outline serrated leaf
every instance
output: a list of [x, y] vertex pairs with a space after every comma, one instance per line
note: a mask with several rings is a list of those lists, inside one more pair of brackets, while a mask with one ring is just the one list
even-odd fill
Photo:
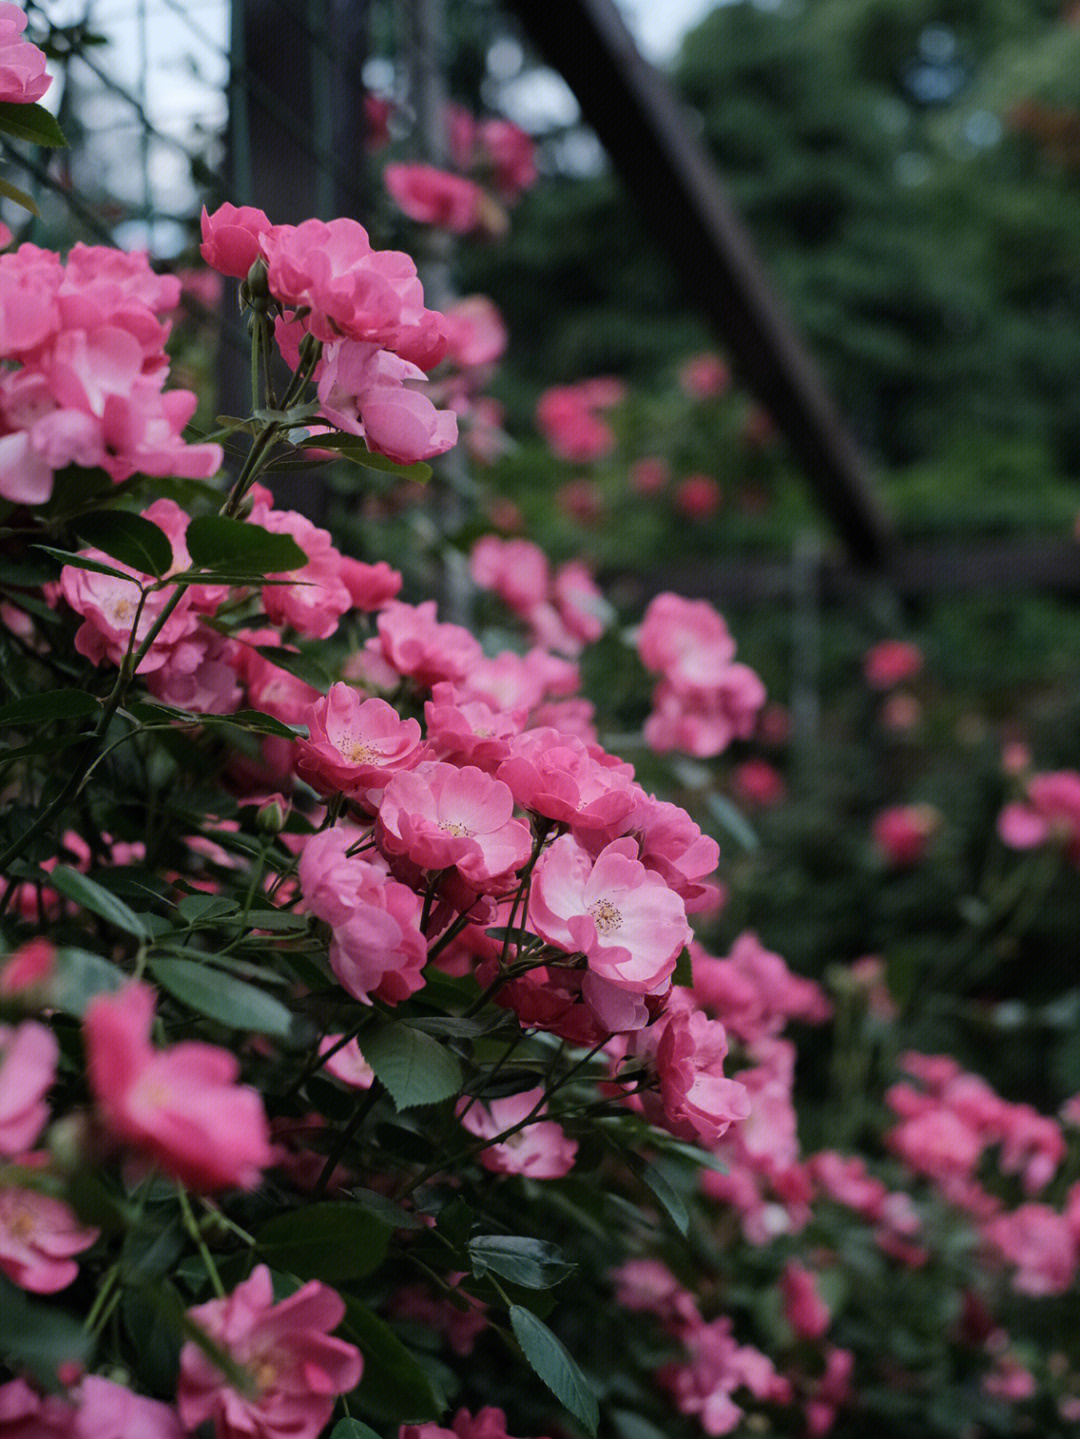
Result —
[[0, 707], [0, 728], [19, 728], [26, 724], [41, 724], [58, 719], [83, 718], [97, 713], [100, 709], [100, 701], [84, 691], [73, 689], [64, 689], [44, 692], [14, 700]]
[[458, 1092], [464, 1077], [457, 1057], [432, 1037], [400, 1023], [389, 1023], [365, 1035], [363, 1054], [367, 1062], [387, 1090], [399, 1110], [439, 1102]]
[[66, 866], [57, 866], [50, 874], [49, 882], [51, 886], [83, 908], [87, 909], [131, 935], [141, 940], [147, 938], [148, 931], [140, 918], [121, 900], [110, 891], [81, 873]]
[[689, 1234], [689, 1213], [683, 1199], [657, 1165], [644, 1163], [636, 1155], [626, 1154], [626, 1158], [632, 1170], [651, 1191], [675, 1226], [684, 1237]]
[[174, 562], [172, 545], [162, 529], [141, 515], [122, 510], [88, 512], [73, 523], [77, 533], [92, 546], [132, 569], [159, 579], [168, 573]]
[[196, 517], [189, 525], [186, 534], [186, 543], [193, 565], [209, 569], [227, 569], [234, 574], [243, 574], [255, 579], [268, 575], [294, 571], [308, 565], [308, 556], [290, 535], [274, 533], [258, 525], [220, 515]]
[[43, 551], [66, 566], [103, 574], [126, 581], [133, 584], [138, 584], [131, 575], [89, 557], [41, 544], [36, 544], [32, 547]]
[[295, 1275], [302, 1280], [317, 1279], [334, 1284], [363, 1277], [375, 1270], [385, 1257], [390, 1235], [390, 1228], [367, 1207], [356, 1203], [326, 1202], [305, 1205], [302, 1209], [276, 1216], [263, 1225], [256, 1235], [257, 1248], [272, 1268]]
[[254, 647], [259, 655], [273, 665], [284, 670], [319, 691], [325, 693], [333, 682], [331, 674], [316, 657], [308, 653], [288, 650], [281, 646], [259, 645]]
[[438, 1418], [446, 1408], [445, 1397], [437, 1393], [419, 1361], [384, 1322], [346, 1293], [346, 1317], [341, 1331], [359, 1347], [364, 1358], [364, 1371], [357, 1393], [359, 1406], [379, 1419], [394, 1423], [421, 1423]]
[[34, 103], [1, 102], [0, 107], [0, 131], [45, 147], [54, 148], [66, 148], [68, 143], [55, 117], [42, 105]]
[[151, 962], [150, 968], [159, 984], [178, 1001], [230, 1028], [250, 1031], [280, 1038], [288, 1036], [292, 1021], [291, 1011], [278, 1000], [259, 989], [207, 965], [184, 959], [158, 959]]
[[112, 993], [121, 988], [128, 978], [121, 970], [97, 954], [82, 949], [67, 947], [57, 951], [52, 972], [48, 980], [47, 992], [51, 1006], [66, 1013], [81, 1017], [90, 1001], [98, 995]]
[[571, 1274], [576, 1266], [568, 1261], [556, 1245], [526, 1236], [478, 1235], [469, 1240], [468, 1249], [474, 1275], [479, 1279], [491, 1272], [525, 1288], [541, 1290], [551, 1288]]
[[58, 1367], [71, 1362], [80, 1367], [88, 1363], [93, 1349], [93, 1339], [74, 1316], [52, 1305], [32, 1299], [0, 1274], [0, 1354], [5, 1364], [17, 1373], [29, 1370], [45, 1387], [56, 1386]]
[[339, 1421], [330, 1433], [329, 1439], [380, 1439], [379, 1435], [373, 1429], [359, 1421], [351, 1418], [347, 1418]]
[[403, 1208], [387, 1197], [376, 1191], [360, 1188], [349, 1190], [356, 1202], [367, 1208], [378, 1218], [392, 1229], [425, 1230], [427, 1226], [418, 1215]]
[[536, 1374], [568, 1411], [583, 1424], [589, 1434], [596, 1436], [599, 1418], [599, 1409], [595, 1395], [576, 1362], [548, 1326], [528, 1309], [513, 1304], [509, 1310], [510, 1324], [524, 1356]]

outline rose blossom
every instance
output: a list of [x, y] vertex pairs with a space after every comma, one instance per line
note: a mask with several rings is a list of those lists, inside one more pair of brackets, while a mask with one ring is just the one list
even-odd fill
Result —
[[[578, 1146], [576, 1141], [568, 1138], [558, 1123], [538, 1119], [505, 1139], [482, 1150], [478, 1156], [482, 1165], [493, 1172], [525, 1175], [534, 1179], [561, 1179], [572, 1169]], [[536, 1111], [538, 1116], [545, 1112], [546, 1106], [536, 1108], [543, 1095], [543, 1088], [535, 1089], [492, 1101], [487, 1105], [462, 1097], [457, 1107], [461, 1124], [468, 1132], [491, 1141]]]
[[89, 1084], [103, 1122], [110, 1134], [191, 1188], [210, 1193], [227, 1187], [254, 1188], [271, 1160], [268, 1126], [261, 1098], [255, 1090], [235, 1084], [240, 1063], [226, 1050], [197, 1041], [184, 1041], [167, 1050], [156, 1050], [148, 1040], [154, 1016], [154, 991], [148, 986], [134, 979], [113, 995], [95, 997], [86, 1008], [83, 1026]]
[[21, 1288], [34, 1293], [54, 1293], [67, 1287], [77, 1278], [78, 1268], [72, 1257], [95, 1244], [99, 1231], [81, 1227], [69, 1206], [59, 1199], [31, 1190], [0, 1184], [0, 1271]]
[[813, 1274], [793, 1259], [786, 1264], [781, 1275], [780, 1285], [785, 1317], [797, 1337], [814, 1340], [821, 1338], [827, 1331], [831, 1322], [831, 1311], [821, 1297]]
[[22, 37], [28, 19], [17, 4], [3, 3], [0, 7], [0, 102], [19, 104], [36, 103], [45, 94], [52, 82], [52, 77], [46, 73], [46, 56], [38, 47]]
[[526, 862], [533, 844], [528, 826], [513, 817], [514, 797], [506, 784], [473, 766], [458, 767], [440, 762], [426, 762], [416, 770], [400, 772], [389, 781], [379, 805], [376, 832], [381, 846], [389, 855], [405, 855], [422, 869], [434, 871], [454, 867], [473, 886], [480, 889]]
[[458, 625], [436, 622], [436, 601], [427, 601], [416, 607], [393, 600], [379, 613], [376, 623], [379, 639], [368, 641], [368, 647], [388, 662], [399, 675], [411, 678], [426, 689], [440, 681], [459, 682], [466, 678], [474, 664], [482, 658], [481, 645], [469, 631]]
[[606, 846], [595, 860], [570, 835], [563, 835], [544, 851], [535, 868], [529, 908], [529, 922], [543, 939], [569, 953], [580, 951], [586, 955], [592, 974], [632, 993], [645, 994], [663, 990], [673, 973], [678, 954], [691, 936], [682, 901], [657, 875], [647, 870], [636, 857], [636, 846], [631, 839], [616, 840]]
[[356, 1347], [331, 1335], [345, 1315], [345, 1304], [332, 1289], [313, 1280], [275, 1305], [270, 1270], [261, 1264], [231, 1294], [190, 1309], [188, 1317], [252, 1375], [253, 1393], [240, 1393], [195, 1342], [186, 1343], [181, 1352], [177, 1403], [181, 1422], [188, 1432], [212, 1420], [217, 1439], [316, 1439], [331, 1417], [336, 1396], [353, 1390], [361, 1378], [364, 1363]]
[[386, 188], [401, 210], [411, 219], [459, 234], [466, 234], [479, 226], [482, 216], [483, 193], [478, 185], [467, 178], [420, 163], [394, 163], [386, 166], [384, 173]]
[[182, 1439], [183, 1432], [175, 1412], [163, 1403], [136, 1394], [124, 1386], [95, 1375], [87, 1375], [79, 1385], [71, 1439]]
[[414, 719], [402, 720], [394, 708], [379, 697], [362, 700], [355, 690], [340, 681], [304, 715], [310, 738], [297, 740], [297, 771], [322, 793], [341, 792], [347, 794], [385, 786], [394, 773], [415, 766], [424, 753], [419, 722]]
[[0, 1156], [15, 1156], [30, 1148], [50, 1115], [45, 1096], [55, 1080], [59, 1048], [52, 1031], [35, 1021], [27, 1020], [14, 1029], [0, 1024]]

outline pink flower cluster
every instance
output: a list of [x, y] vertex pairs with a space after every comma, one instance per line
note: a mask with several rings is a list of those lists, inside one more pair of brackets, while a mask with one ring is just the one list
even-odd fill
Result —
[[52, 84], [52, 77], [46, 73], [46, 57], [40, 49], [24, 38], [27, 21], [26, 15], [18, 5], [13, 3], [1, 3], [0, 8], [0, 103], [24, 104], [38, 102]]
[[863, 670], [866, 683], [874, 690], [885, 691], [916, 677], [923, 670], [924, 660], [922, 652], [914, 643], [893, 639], [880, 642], [867, 651], [863, 663]]
[[54, 474], [70, 465], [103, 469], [117, 482], [137, 473], [208, 478], [220, 468], [223, 453], [217, 444], [186, 445], [181, 435], [198, 402], [190, 391], [164, 391], [170, 362], [164, 348], [171, 327], [160, 317], [177, 307], [181, 284], [175, 277], [155, 275], [144, 254], [78, 244], [64, 263], [58, 254], [26, 244], [0, 258], [0, 497], [21, 504], [39, 505], [51, 497]]
[[1007, 803], [998, 819], [998, 833], [1003, 843], [1014, 849], [1025, 850], [1053, 843], [1061, 846], [1070, 864], [1080, 868], [1080, 775], [1075, 770], [1033, 774], [1026, 782], [1024, 798]]
[[474, 1416], [464, 1409], [459, 1410], [454, 1416], [451, 1427], [447, 1428], [431, 1423], [416, 1425], [402, 1425], [397, 1439], [509, 1439], [506, 1427], [506, 1417], [502, 1410], [492, 1407], [486, 1407], [479, 1410]]
[[588, 566], [582, 561], [568, 561], [552, 574], [546, 554], [528, 539], [503, 539], [489, 534], [476, 542], [470, 555], [470, 571], [477, 586], [492, 591], [528, 625], [534, 644], [575, 658], [585, 646], [598, 640], [611, 621], [610, 608], [596, 585]]
[[211, 215], [203, 211], [201, 254], [221, 274], [245, 278], [256, 260], [264, 261], [269, 292], [285, 313], [277, 325], [277, 339], [287, 360], [295, 366], [300, 338], [308, 332], [326, 347], [315, 372], [323, 418], [338, 428], [364, 438], [369, 449], [405, 464], [443, 454], [457, 442], [457, 424], [452, 411], [440, 411], [414, 387], [445, 354], [447, 342], [442, 316], [425, 308], [422, 288], [413, 260], [399, 252], [372, 250], [366, 230], [356, 221], [345, 219], [273, 226], [261, 210], [224, 204]]
[[608, 455], [615, 447], [615, 435], [602, 413], [622, 401], [626, 390], [621, 381], [608, 377], [598, 377], [573, 384], [550, 388], [541, 395], [536, 408], [536, 426], [557, 457], [577, 463], [588, 463]]
[[660, 753], [679, 750], [701, 758], [719, 755], [735, 739], [750, 736], [766, 697], [760, 678], [747, 666], [734, 662], [735, 644], [722, 617], [706, 600], [690, 601], [668, 591], [651, 600], [636, 640], [644, 667], [662, 677], [653, 694], [653, 709], [645, 723], [645, 737], [651, 748]]

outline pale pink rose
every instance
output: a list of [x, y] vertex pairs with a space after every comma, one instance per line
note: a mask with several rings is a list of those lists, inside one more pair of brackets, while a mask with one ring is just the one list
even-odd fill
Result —
[[541, 666], [532, 652], [527, 658], [511, 651], [504, 651], [491, 658], [478, 656], [465, 675], [457, 684], [459, 695], [464, 699], [482, 701], [498, 711], [532, 710], [542, 701], [548, 689]]
[[444, 1428], [433, 1423], [417, 1425], [402, 1425], [397, 1439], [508, 1439], [505, 1414], [501, 1410], [491, 1407], [479, 1409], [474, 1417], [465, 1409], [459, 1410], [454, 1417], [451, 1428]]
[[[54, 969], [56, 952], [51, 942], [42, 935], [25, 942], [3, 960], [0, 969], [0, 999], [37, 991], [51, 978]], [[0, 1037], [0, 1051], [4, 1042]]]
[[319, 699], [304, 715], [310, 738], [297, 740], [297, 771], [322, 793], [341, 792], [347, 794], [385, 787], [394, 773], [414, 767], [425, 753], [419, 724], [415, 719], [402, 720], [393, 707], [380, 698], [362, 699], [354, 688], [341, 682], [333, 684], [328, 695]]
[[15, 1379], [0, 1385], [0, 1436], [4, 1439], [73, 1439], [74, 1410], [67, 1403], [52, 1395], [42, 1398], [22, 1379]]
[[523, 730], [528, 715], [524, 708], [508, 711], [498, 711], [482, 700], [464, 700], [453, 685], [443, 682], [432, 687], [432, 699], [425, 703], [425, 721], [429, 747], [434, 758], [472, 765], [491, 773], [510, 755], [509, 741]]
[[983, 1391], [995, 1398], [1009, 1402], [1016, 1402], [1031, 1398], [1037, 1393], [1037, 1382], [1035, 1376], [1012, 1354], [1003, 1354], [996, 1357], [993, 1370], [984, 1375], [982, 1381]]
[[898, 640], [883, 640], [866, 652], [863, 663], [864, 677], [870, 687], [879, 690], [887, 690], [918, 675], [925, 665], [921, 650], [914, 643]]
[[404, 579], [400, 572], [394, 570], [383, 560], [371, 565], [342, 554], [339, 569], [340, 577], [349, 592], [354, 608], [367, 612], [379, 610], [399, 594]]
[[681, 365], [678, 375], [680, 386], [689, 397], [696, 399], [712, 398], [721, 395], [729, 388], [731, 381], [730, 370], [721, 357], [712, 353], [703, 353], [689, 358]]
[[28, 1020], [13, 1028], [0, 1024], [0, 1156], [12, 1157], [30, 1149], [49, 1117], [49, 1109], [45, 1096], [55, 1081], [59, 1049], [52, 1031], [35, 1021]]
[[830, 1325], [832, 1316], [828, 1306], [821, 1297], [813, 1274], [795, 1260], [786, 1263], [780, 1279], [780, 1289], [783, 1302], [785, 1318], [798, 1338], [814, 1340], [819, 1339], [826, 1333]]
[[461, 176], [421, 163], [392, 163], [384, 169], [384, 182], [388, 191], [401, 210], [411, 219], [459, 234], [466, 234], [479, 227], [482, 219], [483, 192], [475, 183]]
[[18, 5], [4, 2], [0, 7], [0, 103], [30, 104], [39, 101], [52, 83], [52, 77], [46, 73], [46, 56], [39, 48], [22, 37], [28, 20]]
[[[54, 1293], [67, 1287], [77, 1278], [78, 1266], [72, 1258], [96, 1243], [99, 1231], [80, 1226], [73, 1211], [61, 1200], [30, 1190], [9, 1186], [0, 1186], [0, 1271], [21, 1288], [34, 1293]], [[19, 1156], [25, 1165], [27, 1156]]]
[[270, 624], [290, 625], [300, 633], [318, 639], [327, 638], [336, 631], [340, 617], [352, 608], [352, 598], [340, 574], [341, 556], [332, 543], [330, 535], [297, 512], [276, 510], [259, 500], [252, 509], [251, 522], [274, 533], [291, 535], [307, 557], [307, 564], [287, 573], [266, 576], [276, 580], [291, 580], [295, 583], [266, 585], [262, 591], [263, 606]]
[[480, 644], [468, 630], [453, 624], [436, 622], [436, 601], [427, 601], [416, 607], [394, 600], [379, 613], [376, 622], [379, 639], [367, 642], [401, 676], [411, 678], [427, 689], [439, 681], [461, 682], [482, 656]]
[[[153, 696], [167, 704], [199, 714], [227, 714], [235, 712], [240, 706], [244, 695], [233, 664], [234, 642], [202, 624], [191, 636], [181, 655], [182, 664], [174, 662], [173, 656], [169, 656], [161, 667], [147, 676], [147, 687]], [[193, 661], [196, 646], [201, 646], [201, 657]]]
[[318, 388], [322, 416], [341, 429], [364, 437], [369, 449], [402, 463], [414, 463], [447, 452], [457, 441], [457, 420], [452, 410], [438, 410], [426, 396], [409, 386], [427, 380], [424, 371], [417, 365], [372, 344], [343, 340], [327, 346], [321, 366]]
[[1063, 1294], [1070, 1288], [1080, 1266], [1077, 1238], [1067, 1218], [1044, 1204], [1026, 1203], [1011, 1213], [998, 1216], [983, 1226], [983, 1237], [1010, 1263], [1017, 1267], [1012, 1284], [1018, 1292], [1035, 1297]]
[[715, 687], [709, 690], [684, 690], [664, 680], [656, 688], [653, 695], [653, 709], [643, 726], [646, 743], [658, 754], [677, 750], [701, 758], [713, 757], [723, 752], [734, 739], [750, 737], [767, 694], [759, 677], [744, 664], [729, 664]]
[[744, 931], [735, 941], [727, 958], [713, 958], [695, 943], [691, 948], [694, 999], [705, 1009], [721, 1018], [729, 1030], [745, 1043], [779, 1035], [792, 1018], [807, 1023], [821, 1023], [831, 1015], [831, 1005], [818, 983], [793, 974], [780, 955], [765, 950], [754, 931]]
[[888, 1134], [887, 1141], [891, 1150], [914, 1171], [938, 1180], [965, 1179], [971, 1176], [982, 1154], [984, 1144], [976, 1129], [950, 1108], [939, 1107], [932, 1102], [925, 1111], [907, 1117]]
[[[538, 1119], [496, 1144], [492, 1144], [480, 1152], [479, 1158], [482, 1165], [493, 1172], [524, 1175], [536, 1179], [561, 1179], [572, 1169], [578, 1146], [555, 1121]], [[542, 1087], [515, 1095], [493, 1100], [487, 1105], [464, 1098], [458, 1101], [457, 1109], [462, 1126], [470, 1133], [486, 1140], [492, 1140], [531, 1115], [543, 1095]], [[541, 1106], [537, 1115], [545, 1113], [547, 1106]]]
[[647, 608], [637, 639], [638, 651], [646, 668], [663, 676], [678, 691], [709, 691], [719, 686], [734, 657], [736, 648], [725, 621], [707, 600], [689, 601], [669, 591], [654, 598]]
[[132, 980], [114, 995], [95, 997], [87, 1007], [83, 1023], [88, 1080], [102, 1121], [109, 1135], [193, 1189], [206, 1193], [232, 1187], [253, 1189], [271, 1160], [267, 1121], [260, 1096], [252, 1089], [235, 1084], [240, 1063], [223, 1049], [195, 1041], [184, 1041], [167, 1050], [156, 1050], [148, 1039], [154, 1016], [154, 994], [148, 985]]
[[494, 535], [487, 535], [475, 542], [470, 557], [470, 572], [475, 583], [482, 589], [494, 591], [514, 612], [525, 616], [536, 606], [543, 603], [548, 597], [551, 579], [547, 557], [539, 547], [525, 539], [504, 540]]
[[473, 766], [458, 767], [440, 762], [429, 762], [412, 771], [399, 773], [388, 783], [379, 804], [376, 832], [381, 847], [390, 855], [403, 855], [423, 870], [436, 871], [454, 867], [471, 886], [482, 890], [525, 863], [533, 846], [530, 831], [522, 821], [513, 818], [514, 799], [508, 785]]
[[71, 1439], [182, 1439], [183, 1431], [176, 1413], [164, 1403], [137, 1395], [124, 1386], [98, 1376], [88, 1375], [80, 1384], [77, 1393], [78, 1403], [75, 1413]]
[[[140, 589], [153, 583], [152, 576], [142, 575], [93, 548], [79, 552], [131, 577], [123, 578], [65, 565], [61, 571], [60, 588], [65, 602], [84, 619], [75, 637], [75, 648], [97, 665], [106, 660], [117, 666], [124, 662], [134, 626], [136, 647], [142, 643], [172, 598], [174, 586], [150, 591], [140, 609]], [[192, 672], [204, 660], [206, 644], [195, 637], [200, 624], [190, 591], [185, 591], [151, 644], [138, 669], [145, 676], [168, 665], [176, 672]]]
[[364, 1059], [356, 1039], [352, 1039], [345, 1045], [338, 1047], [342, 1035], [326, 1035], [319, 1043], [319, 1053], [325, 1055], [334, 1050], [324, 1061], [323, 1068], [334, 1077], [350, 1087], [365, 1090], [370, 1088], [374, 1080], [374, 1072]]
[[629, 1053], [646, 1061], [659, 1077], [659, 1091], [647, 1090], [642, 1094], [642, 1106], [647, 1119], [683, 1139], [712, 1148], [733, 1123], [747, 1119], [751, 1109], [750, 1097], [742, 1083], [722, 1074], [728, 1047], [723, 1025], [693, 1008], [679, 1008], [664, 1015], [657, 1024], [631, 1035]]
[[584, 952], [595, 975], [635, 994], [657, 993], [667, 986], [678, 956], [691, 934], [680, 897], [636, 859], [636, 845], [629, 839], [616, 840], [606, 846], [595, 860], [569, 835], [563, 835], [543, 852], [534, 871], [529, 910], [530, 925], [548, 942], [569, 953]]
[[687, 1326], [683, 1339], [688, 1355], [686, 1362], [664, 1365], [656, 1378], [670, 1392], [678, 1410], [697, 1419], [706, 1434], [716, 1436], [729, 1434], [740, 1426], [745, 1412], [731, 1397], [737, 1390], [746, 1389], [756, 1398], [782, 1404], [790, 1403], [792, 1396], [790, 1383], [778, 1375], [771, 1361], [758, 1350], [737, 1344], [732, 1335], [732, 1322], [724, 1316], [706, 1324], [700, 1321]]
[[835, 1151], [823, 1151], [810, 1157], [808, 1165], [811, 1176], [828, 1197], [870, 1220], [875, 1220], [880, 1216], [888, 1189], [880, 1180], [868, 1173], [864, 1160], [856, 1156], [843, 1156]]
[[564, 651], [573, 654], [583, 645], [595, 643], [604, 633], [611, 621], [612, 611], [595, 582], [588, 566], [583, 561], [571, 561], [561, 566], [555, 574], [552, 589], [555, 606], [574, 643]]
[[318, 691], [286, 670], [260, 655], [254, 646], [260, 645], [283, 649], [296, 654], [295, 648], [282, 645], [280, 633], [273, 628], [257, 631], [239, 631], [236, 637], [239, 642], [231, 659], [246, 685], [251, 706], [290, 724], [300, 724], [307, 709], [321, 698]]
[[448, 307], [444, 314], [447, 338], [447, 359], [464, 370], [493, 365], [505, 351], [508, 341], [506, 326], [496, 305], [487, 296], [473, 295], [464, 298]]
[[331, 1335], [345, 1315], [345, 1304], [333, 1290], [314, 1280], [275, 1305], [270, 1270], [261, 1264], [231, 1294], [188, 1310], [190, 1319], [252, 1375], [253, 1392], [240, 1393], [195, 1343], [188, 1341], [181, 1350], [177, 1405], [186, 1432], [212, 1420], [216, 1439], [317, 1439], [331, 1417], [336, 1397], [355, 1388], [363, 1371], [363, 1361], [356, 1347]]
[[608, 765], [592, 754], [581, 740], [550, 729], [532, 729], [510, 741], [511, 756], [499, 766], [497, 777], [509, 786], [517, 803], [531, 812], [567, 824], [577, 832], [602, 833], [612, 838], [626, 822], [636, 805], [629, 766]]
[[597, 413], [598, 406], [579, 385], [554, 387], [542, 393], [536, 409], [536, 425], [555, 453], [561, 458], [580, 463], [587, 463], [603, 457], [614, 449], [616, 441], [611, 427]]
[[882, 811], [874, 818], [871, 831], [874, 844], [887, 863], [895, 868], [906, 868], [917, 864], [924, 856], [934, 835], [941, 826], [941, 816], [933, 806], [923, 804], [893, 807]]
[[1073, 770], [1031, 775], [1027, 782], [1025, 799], [1007, 804], [998, 819], [998, 835], [1010, 848], [1022, 849], [1034, 848], [1051, 841], [1062, 844], [1069, 862], [1080, 868], [1080, 775]]
[[697, 1312], [693, 1296], [675, 1277], [665, 1264], [654, 1258], [628, 1259], [611, 1273], [616, 1285], [615, 1295], [617, 1303], [631, 1312], [646, 1312], [656, 1314], [666, 1326], [674, 1329], [693, 1320]]
[[812, 1439], [829, 1432], [834, 1424], [838, 1410], [851, 1402], [853, 1395], [851, 1377], [854, 1371], [855, 1356], [851, 1351], [827, 1345], [824, 1374], [814, 1383], [811, 1396], [807, 1399], [805, 1409], [808, 1436]]
[[260, 238], [271, 231], [271, 223], [262, 210], [247, 206], [237, 207], [225, 201], [211, 216], [203, 206], [201, 221], [202, 243], [199, 251], [206, 263], [221, 274], [245, 279], [255, 259], [260, 258]]
[[694, 913], [709, 907], [716, 893], [716, 886], [704, 882], [716, 871], [720, 857], [720, 847], [711, 836], [705, 835], [687, 812], [679, 806], [640, 791], [629, 829], [638, 841], [640, 859], [647, 869], [655, 871], [683, 900], [688, 913]]

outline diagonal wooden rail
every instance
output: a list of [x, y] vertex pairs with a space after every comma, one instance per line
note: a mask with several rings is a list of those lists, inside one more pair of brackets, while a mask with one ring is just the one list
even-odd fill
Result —
[[896, 542], [893, 528], [872, 487], [864, 459], [831, 400], [812, 361], [771, 288], [748, 233], [722, 185], [711, 160], [664, 77], [642, 57], [613, 0], [507, 0], [529, 39], [566, 81], [652, 231], [678, 271], [691, 298], [716, 330], [743, 380], [785, 434], [821, 505], [832, 521], [856, 567], [879, 571], [889, 568]]

